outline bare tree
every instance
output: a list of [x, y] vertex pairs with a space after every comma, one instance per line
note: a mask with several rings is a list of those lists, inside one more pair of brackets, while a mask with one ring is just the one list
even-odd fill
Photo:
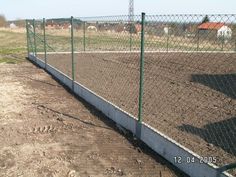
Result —
[[6, 20], [4, 15], [0, 15], [0, 27], [5, 27], [6, 25]]

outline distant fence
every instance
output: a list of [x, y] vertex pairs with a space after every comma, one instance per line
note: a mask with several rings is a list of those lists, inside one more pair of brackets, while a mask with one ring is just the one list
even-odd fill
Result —
[[[134, 16], [130, 22], [128, 16], [111, 16], [105, 17], [69, 18], [34, 20], [26, 20], [28, 53], [36, 56], [45, 62], [45, 67], [49, 64], [55, 67], [77, 82], [82, 84], [94, 92], [136, 117], [139, 123], [145, 122], [173, 139], [202, 157], [202, 163], [211, 163], [222, 166], [236, 162], [236, 38], [236, 15], [155, 15], [151, 16], [143, 14], [142, 16]], [[227, 165], [224, 169], [235, 175], [236, 171], [231, 169], [236, 165]], [[177, 163], [183, 163], [181, 157], [174, 157]], [[187, 159], [186, 163], [191, 163], [191, 159]]]

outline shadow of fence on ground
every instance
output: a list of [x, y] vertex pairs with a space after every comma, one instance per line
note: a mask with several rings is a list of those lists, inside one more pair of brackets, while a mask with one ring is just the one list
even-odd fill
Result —
[[236, 156], [236, 117], [234, 117], [229, 119], [214, 123], [212, 123], [205, 125], [201, 128], [198, 128], [191, 125], [187, 125], [185, 124], [178, 127], [179, 130], [196, 135], [200, 137], [210, 144], [221, 148], [225, 151], [235, 156]]
[[193, 74], [191, 77], [191, 81], [199, 83], [209, 87], [217, 91], [221, 92], [230, 97], [234, 99], [236, 99], [236, 74], [219, 74], [215, 75], [205, 74]]

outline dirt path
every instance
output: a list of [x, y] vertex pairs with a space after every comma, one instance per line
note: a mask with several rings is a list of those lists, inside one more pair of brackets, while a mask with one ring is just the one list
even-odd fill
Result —
[[76, 177], [83, 176], [87, 177], [98, 176], [156, 176], [157, 177], [184, 176], [171, 166], [166, 163], [161, 157], [154, 155], [152, 151], [129, 135], [121, 135], [113, 123], [104, 118], [105, 117], [96, 111], [90, 106], [81, 100], [79, 101], [70, 94], [47, 74], [42, 70], [32, 65], [31, 63], [27, 62], [15, 65], [7, 64], [0, 64], [0, 151], [0, 176], [48, 176], [61, 176]]

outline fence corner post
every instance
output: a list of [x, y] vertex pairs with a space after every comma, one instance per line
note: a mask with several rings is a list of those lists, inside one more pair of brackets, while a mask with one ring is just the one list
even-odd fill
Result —
[[28, 25], [28, 21], [26, 18], [25, 22], [26, 30], [27, 44], [27, 49], [28, 59], [29, 57], [29, 52], [30, 54], [29, 49], [29, 34]]
[[37, 58], [37, 49], [36, 36], [35, 22], [35, 19], [33, 19], [33, 26], [34, 40], [34, 54]]
[[46, 32], [45, 25], [46, 27], [45, 21], [46, 21], [44, 17], [43, 20], [43, 28], [44, 42], [44, 52], [45, 66], [45, 70], [47, 66], [47, 54], [46, 41]]
[[71, 50], [72, 64], [72, 82], [73, 80], [72, 86], [72, 90], [74, 90], [75, 73], [74, 58], [74, 19], [72, 15], [70, 20], [71, 30]]

